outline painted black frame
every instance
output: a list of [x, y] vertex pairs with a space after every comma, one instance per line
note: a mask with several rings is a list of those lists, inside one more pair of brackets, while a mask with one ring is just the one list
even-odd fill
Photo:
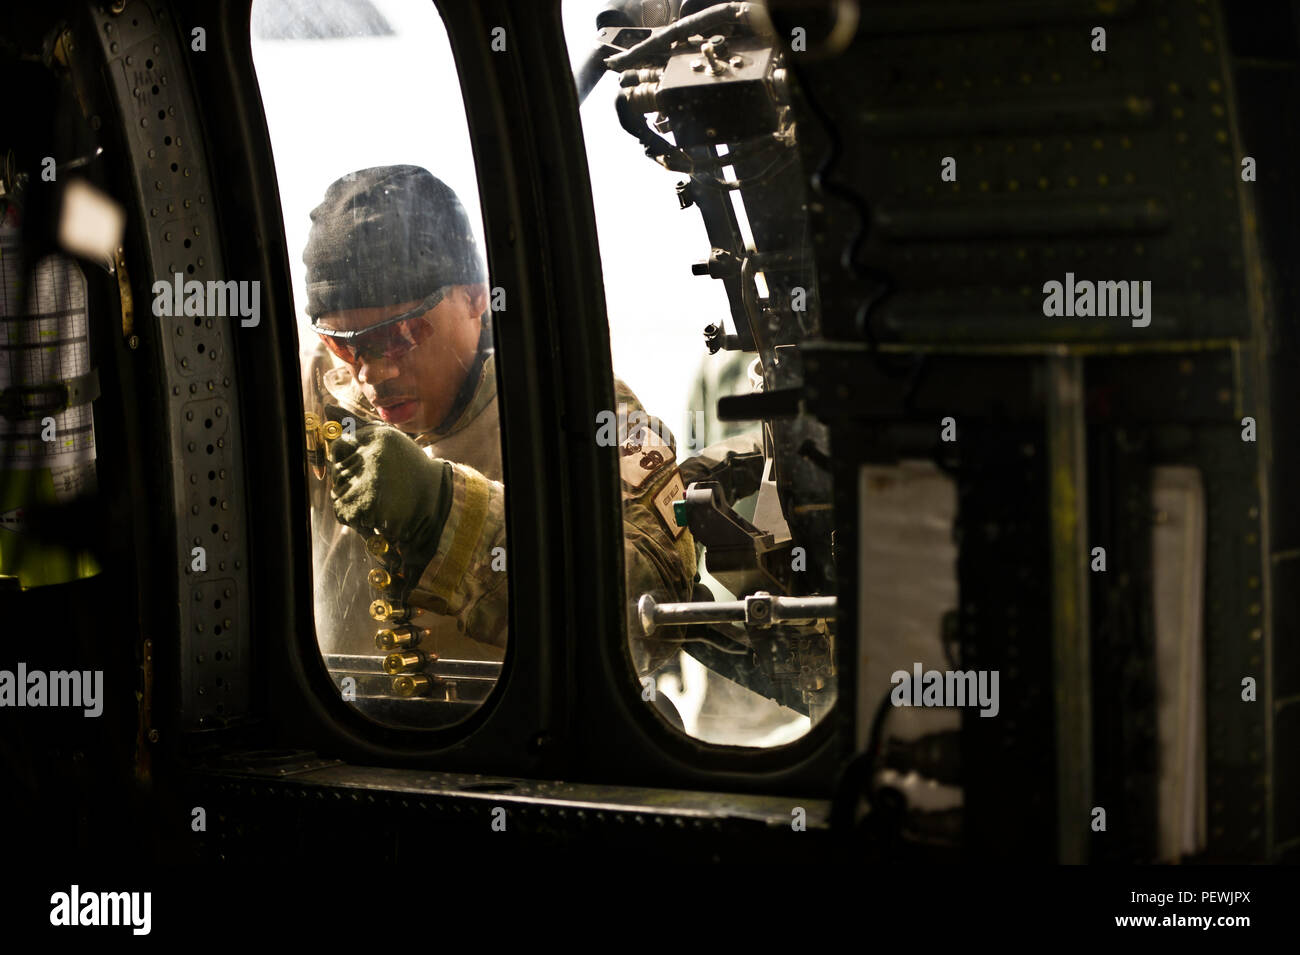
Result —
[[[182, 163], [208, 169], [226, 275], [263, 282], [263, 318], [258, 329], [231, 328], [243, 439], [247, 540], [250, 647], [241, 678], [252, 690], [246, 718], [188, 733], [183, 706], [158, 719], [183, 764], [197, 754], [274, 747], [315, 751], [363, 764], [641, 785], [816, 795], [829, 793], [849, 736], [834, 713], [800, 741], [772, 751], [713, 746], [683, 737], [640, 700], [623, 634], [620, 498], [613, 451], [594, 442], [596, 411], [615, 406], [598, 246], [576, 98], [556, 0], [545, 4], [515, 0], [437, 3], [456, 58], [477, 162], [491, 275], [507, 292], [508, 310], [496, 316], [511, 579], [511, 644], [502, 678], [491, 698], [460, 725], [426, 732], [378, 726], [341, 700], [320, 659], [312, 623], [305, 463], [295, 451], [301, 407], [289, 272], [274, 165], [250, 51], [249, 0], [220, 0], [179, 9], [161, 23], [172, 97], [192, 96], [194, 116]], [[99, 36], [107, 25], [151, 10], [144, 0], [130, 0], [121, 13], [87, 10]], [[204, 635], [179, 627], [178, 661], [202, 651]], [[130, 94], [123, 70], [108, 69], [121, 110]], [[206, 29], [207, 51], [191, 52], [187, 41], [196, 26]], [[505, 27], [508, 53], [493, 52], [491, 30]], [[151, 260], [162, 261], [158, 236], [149, 236]], [[136, 164], [147, 164], [141, 143], [131, 141]], [[597, 633], [620, 633], [620, 639], [588, 642]], [[152, 276], [141, 268], [137, 296]], [[142, 194], [135, 216], [149, 216]], [[177, 673], [159, 672], [159, 681], [177, 680]]]

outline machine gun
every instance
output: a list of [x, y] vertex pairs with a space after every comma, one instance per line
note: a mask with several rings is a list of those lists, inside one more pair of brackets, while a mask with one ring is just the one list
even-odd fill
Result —
[[[787, 69], [762, 3], [706, 2], [615, 3], [597, 16], [598, 46], [576, 77], [583, 98], [601, 77], [598, 65], [619, 75], [616, 115], [623, 128], [641, 142], [649, 159], [686, 177], [676, 186], [680, 207], [699, 210], [712, 248], [707, 260], [692, 265], [694, 274], [720, 280], [727, 291], [732, 331], [720, 320], [703, 329], [707, 350], [755, 353], [760, 392], [720, 399], [717, 414], [722, 421], [763, 420], [763, 456], [730, 454], [703, 467], [697, 458], [682, 464], [688, 487], [675, 515], [703, 546], [710, 573], [743, 600], [718, 602], [701, 586], [690, 604], [656, 605], [650, 594], [639, 597], [642, 628], [685, 627], [684, 649], [712, 669], [817, 721], [835, 699], [833, 524], [826, 427], [801, 409], [801, 343], [820, 334], [819, 303]], [[752, 522], [735, 513], [734, 501], [757, 491], [758, 498]]]

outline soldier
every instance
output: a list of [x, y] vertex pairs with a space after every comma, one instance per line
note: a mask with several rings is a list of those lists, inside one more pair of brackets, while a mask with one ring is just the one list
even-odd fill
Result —
[[[316, 482], [313, 495], [313, 524], [317, 548], [316, 619], [323, 652], [374, 654], [375, 622], [369, 618], [365, 538], [377, 530], [399, 551], [402, 595], [408, 604], [427, 613], [415, 622], [434, 631], [428, 648], [443, 656], [502, 659], [506, 642], [505, 520], [496, 389], [486, 274], [464, 209], [454, 191], [421, 167], [395, 166], [360, 170], [333, 183], [315, 211], [306, 251], [308, 312], [321, 343], [307, 373], [307, 406], [331, 420], [355, 419], [356, 430], [331, 442], [328, 453], [328, 483]], [[624, 531], [632, 657], [638, 674], [648, 674], [676, 653], [673, 644], [643, 638], [635, 622], [635, 599], [647, 591], [666, 601], [691, 599], [697, 558], [691, 536], [671, 521], [671, 508], [656, 506], [678, 474], [671, 434], [666, 444], [638, 452], [635, 433], [623, 445]], [[628, 413], [642, 410], [629, 389], [617, 382], [618, 401]]]

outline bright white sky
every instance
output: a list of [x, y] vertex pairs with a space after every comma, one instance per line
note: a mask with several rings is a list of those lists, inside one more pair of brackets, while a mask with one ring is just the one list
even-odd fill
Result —
[[[425, 167], [457, 191], [483, 244], [478, 186], [456, 71], [443, 25], [429, 0], [372, 0], [396, 32], [394, 36], [315, 40], [253, 40], [254, 58], [274, 152], [300, 326], [306, 327], [303, 252], [310, 225], [309, 215], [331, 182], [346, 172], [375, 165], [410, 163]], [[613, 103], [618, 81], [611, 74], [603, 79], [581, 110], [598, 225], [615, 373], [630, 385], [651, 413], [661, 416], [683, 441], [689, 391], [704, 358], [702, 327], [729, 315], [722, 283], [690, 274], [690, 264], [708, 257], [709, 242], [697, 209], [680, 210], [673, 187], [681, 177], [646, 159], [641, 146], [617, 124]], [[572, 59], [584, 57], [594, 33], [594, 16], [605, 0], [567, 0], [562, 11]]]

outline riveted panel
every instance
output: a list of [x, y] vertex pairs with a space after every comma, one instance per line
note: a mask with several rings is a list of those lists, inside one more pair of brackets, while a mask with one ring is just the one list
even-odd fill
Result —
[[[870, 319], [879, 338], [913, 342], [949, 340], [1019, 343], [1031, 341], [1164, 341], [1249, 334], [1238, 190], [1239, 161], [1229, 119], [1228, 86], [1217, 25], [1207, 8], [1178, 0], [1153, 0], [1140, 4], [873, 3], [854, 51], [863, 75], [853, 83], [862, 96], [856, 120], [865, 136], [845, 146], [842, 169], [862, 168], [861, 181], [872, 183], [861, 265], [890, 277], [892, 290]], [[1045, 283], [1066, 281], [1067, 272], [1083, 282], [1150, 281], [1148, 325], [1131, 323], [1128, 316], [1045, 318]], [[825, 309], [853, 315], [855, 304], [827, 301]], [[1094, 49], [1093, 29], [1105, 29], [1105, 51]], [[947, 177], [940, 176], [945, 157], [954, 162]]]
[[[1266, 361], [1271, 336], [1254, 244], [1258, 185], [1244, 176], [1243, 155], [1262, 155], [1259, 138], [1237, 131], [1241, 114], [1261, 116], [1258, 101], [1238, 93], [1218, 4], [1208, 0], [1150, 0], [1142, 3], [886, 1], [872, 5], [839, 63], [792, 62], [808, 105], [801, 128], [806, 166], [822, 166], [811, 203], [827, 337], [874, 345], [921, 395], [936, 353], [992, 356], [1060, 351], [1086, 357], [1089, 480], [1074, 482], [1093, 508], [1113, 567], [1107, 577], [1094, 577], [1093, 650], [1108, 655], [1093, 670], [1097, 738], [1090, 756], [1100, 768], [1099, 800], [1124, 809], [1096, 860], [1150, 858], [1152, 673], [1149, 568], [1149, 468], [1155, 466], [1194, 468], [1201, 476], [1205, 496], [1204, 625], [1207, 857], [1266, 858], [1278, 749], [1264, 705], [1244, 705], [1240, 681], [1253, 674], [1267, 699], [1272, 609], [1282, 597], [1268, 564], [1272, 485], [1265, 467], [1277, 457]], [[1145, 323], [1137, 312], [1081, 317], [1048, 308], [1049, 281], [1064, 303], [1071, 278], [1094, 285], [1150, 282]], [[977, 646], [979, 619], [966, 605], [986, 606], [990, 583], [977, 575], [1007, 563], [979, 553], [983, 540], [966, 536], [961, 549], [973, 572], [961, 575], [964, 639]], [[1026, 491], [1002, 480], [981, 484], [959, 515], [988, 513], [1008, 498], [1039, 527], [1044, 519]], [[955, 378], [968, 392], [946, 404], [969, 440], [985, 382], [1007, 380], [974, 365]], [[1016, 824], [1042, 831], [1048, 814], [1021, 812]], [[984, 767], [995, 740], [981, 740], [965, 733]], [[1005, 598], [1022, 616], [1038, 595]], [[965, 811], [991, 818], [972, 790]], [[862, 403], [878, 415], [891, 404]], [[1273, 110], [1259, 124], [1276, 126]]]
[[131, 0], [117, 16], [97, 9], [94, 16], [115, 98], [122, 115], [148, 253], [147, 267], [132, 273], [149, 286], [149, 309], [137, 326], [143, 340], [154, 335], [162, 363], [150, 371], [161, 376], [168, 404], [167, 421], [177, 526], [174, 564], [155, 568], [160, 573], [175, 573], [181, 598], [178, 602], [180, 719], [184, 728], [210, 727], [246, 715], [250, 704], [249, 683], [248, 557], [237, 385], [230, 345], [233, 334], [255, 334], [259, 288], [225, 273], [217, 241], [216, 220], [197, 110], [186, 79], [185, 58], [209, 54], [191, 50], [189, 37], [181, 38], [163, 5]]

